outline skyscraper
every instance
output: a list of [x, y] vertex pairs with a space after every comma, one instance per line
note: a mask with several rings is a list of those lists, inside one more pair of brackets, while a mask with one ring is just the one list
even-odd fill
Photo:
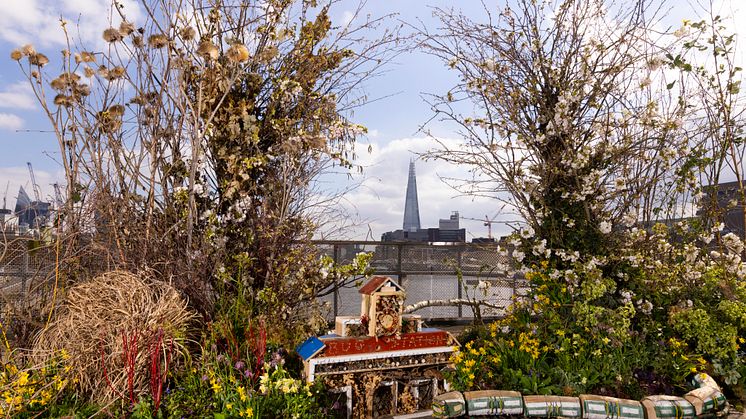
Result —
[[403, 223], [403, 230], [406, 232], [415, 232], [421, 229], [418, 203], [417, 188], [416, 182], [415, 165], [414, 161], [412, 159], [409, 166], [409, 174], [407, 186]]

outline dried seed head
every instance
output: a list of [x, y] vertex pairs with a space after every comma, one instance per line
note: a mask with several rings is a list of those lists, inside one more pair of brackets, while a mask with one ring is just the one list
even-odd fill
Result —
[[124, 38], [123, 37], [122, 33], [117, 29], [112, 27], [110, 27], [103, 32], [103, 39], [107, 42], [111, 43], [115, 42], [120, 41]]
[[11, 53], [10, 56], [12, 60], [19, 61], [23, 56], [22, 52], [18, 49], [14, 49]]
[[58, 106], [68, 106], [72, 104], [70, 97], [67, 96], [63, 94], [59, 94], [55, 96], [54, 100], [54, 104]]
[[67, 85], [66, 81], [61, 77], [57, 77], [50, 82], [50, 86], [54, 89], [58, 91], [61, 91], [65, 89]]
[[229, 49], [226, 54], [227, 58], [232, 61], [238, 63], [247, 61], [249, 58], [249, 50], [244, 45], [238, 44], [233, 44]]
[[119, 32], [123, 34], [125, 36], [130, 35], [135, 29], [135, 25], [130, 22], [124, 21], [120, 24], [119, 31]]
[[74, 55], [74, 59], [76, 64], [80, 64], [82, 62], [82, 58], [80, 54], [79, 53], [75, 53]]
[[87, 63], [91, 62], [95, 62], [95, 57], [94, 53], [86, 51], [82, 51], [80, 54], [82, 61]]
[[35, 48], [30, 44], [26, 44], [28, 45], [24, 45], [21, 49], [22, 54], [25, 56], [30, 56], [35, 54], [36, 52]]
[[143, 39], [143, 37], [139, 35], [134, 35], [132, 38], [133, 45], [136, 47], [140, 48], [144, 46]]
[[49, 63], [49, 60], [44, 54], [40, 53], [35, 53], [37, 54], [30, 55], [29, 58], [29, 63], [33, 65], [37, 65], [41, 67]]
[[84, 73], [87, 78], [90, 78], [94, 76], [95, 75], [95, 71], [91, 68], [89, 67], [85, 67], [84, 69]]
[[139, 105], [141, 106], [145, 104], [145, 100], [142, 96], [138, 95], [130, 99], [129, 103]]
[[217, 47], [211, 42], [207, 40], [200, 42], [197, 53], [206, 59], [211, 60], [216, 60], [219, 55], [219, 51]]
[[185, 27], [180, 30], [180, 34], [183, 40], [185, 41], [189, 41], [193, 40], [196, 36], [196, 32], [195, 29], [190, 26], [186, 26], [188, 27]]
[[61, 50], [61, 53], [64, 58], [68, 58], [70, 55], [70, 51], [68, 49], [65, 49]]
[[124, 106], [120, 104], [116, 104], [109, 107], [108, 112], [111, 115], [115, 117], [120, 117], [124, 114], [125, 110]]
[[106, 78], [111, 81], [116, 80], [122, 78], [125, 74], [125, 69], [121, 66], [117, 66], [107, 71], [108, 72]]
[[85, 84], [76, 84], [74, 87], [73, 92], [76, 97], [85, 97], [89, 95], [90, 93], [90, 86]]
[[103, 78], [109, 79], [109, 69], [106, 67], [102, 65], [98, 67], [97, 74]]
[[148, 43], [151, 48], [159, 49], [164, 47], [168, 45], [168, 39], [166, 35], [162, 34], [154, 34], [156, 35], [151, 35], [148, 39]]
[[38, 80], [40, 76], [38, 71], [34, 70], [29, 74], [35, 79]]
[[70, 85], [74, 84], [80, 80], [80, 76], [78, 74], [70, 72], [67, 72], [60, 75], [60, 77]]

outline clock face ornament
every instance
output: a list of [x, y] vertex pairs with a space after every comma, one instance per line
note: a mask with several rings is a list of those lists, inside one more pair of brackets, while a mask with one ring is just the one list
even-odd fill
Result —
[[377, 325], [376, 329], [377, 335], [392, 335], [398, 333], [399, 317], [401, 303], [398, 296], [379, 296], [376, 309], [376, 319]]

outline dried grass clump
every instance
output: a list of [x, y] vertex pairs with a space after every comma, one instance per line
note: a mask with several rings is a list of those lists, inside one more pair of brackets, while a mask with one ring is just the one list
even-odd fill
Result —
[[78, 378], [77, 388], [96, 402], [107, 403], [122, 395], [128, 398], [128, 371], [124, 359], [124, 339], [129, 344], [133, 336], [137, 336], [137, 353], [134, 363], [134, 378], [132, 387], [136, 398], [148, 388], [149, 378], [149, 343], [153, 342], [160, 329], [165, 333], [159, 349], [163, 355], [172, 349], [172, 364], [179, 361], [186, 352], [184, 346], [186, 329], [196, 316], [187, 309], [187, 303], [172, 286], [143, 276], [121, 271], [111, 271], [69, 289], [65, 301], [48, 327], [37, 337], [33, 350], [34, 357], [42, 361], [65, 350], [70, 357], [64, 362], [70, 366], [71, 378]]

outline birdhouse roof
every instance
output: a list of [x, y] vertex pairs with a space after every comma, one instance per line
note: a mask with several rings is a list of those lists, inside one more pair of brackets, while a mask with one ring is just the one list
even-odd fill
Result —
[[364, 285], [360, 288], [359, 293], [366, 295], [370, 295], [378, 290], [384, 286], [388, 286], [396, 288], [399, 291], [403, 292], [405, 290], [391, 278], [386, 276], [374, 276]]

